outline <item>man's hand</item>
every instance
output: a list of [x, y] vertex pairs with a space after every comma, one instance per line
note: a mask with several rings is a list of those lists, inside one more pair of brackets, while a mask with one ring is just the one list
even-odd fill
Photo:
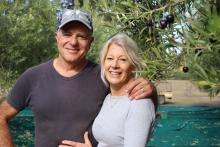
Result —
[[156, 87], [149, 81], [143, 78], [139, 78], [137, 79], [136, 79], [129, 83], [127, 88], [127, 92], [129, 96], [130, 99], [141, 99], [149, 97], [151, 98], [153, 102], [155, 107], [155, 111], [157, 110], [158, 104], [158, 97]]
[[154, 88], [153, 84], [149, 81], [143, 78], [140, 78], [136, 79], [129, 83], [127, 88], [127, 92], [129, 96], [130, 99], [140, 99], [148, 97], [151, 97], [153, 93], [154, 89]]
[[88, 132], [85, 132], [84, 137], [84, 139], [85, 143], [81, 143], [73, 141], [66, 140], [62, 141], [62, 145], [59, 145], [59, 147], [92, 147], [91, 143], [88, 137]]

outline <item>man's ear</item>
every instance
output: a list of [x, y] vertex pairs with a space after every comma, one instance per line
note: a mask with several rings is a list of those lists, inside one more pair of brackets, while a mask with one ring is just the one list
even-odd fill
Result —
[[57, 41], [58, 37], [57, 39], [58, 35], [58, 32], [56, 32], [58, 31], [54, 32], [54, 37]]
[[93, 35], [91, 38], [91, 45], [93, 43], [94, 39]]

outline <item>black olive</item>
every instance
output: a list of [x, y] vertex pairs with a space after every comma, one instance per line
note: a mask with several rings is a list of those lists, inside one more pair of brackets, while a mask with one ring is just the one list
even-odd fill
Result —
[[160, 21], [160, 25], [161, 29], [165, 29], [166, 28], [168, 24], [166, 20], [162, 19]]
[[166, 17], [167, 22], [169, 23], [173, 23], [174, 21], [174, 15], [172, 14], [168, 14]]
[[190, 69], [186, 66], [184, 66], [183, 69], [182, 69], [184, 73], [187, 73], [189, 70]]

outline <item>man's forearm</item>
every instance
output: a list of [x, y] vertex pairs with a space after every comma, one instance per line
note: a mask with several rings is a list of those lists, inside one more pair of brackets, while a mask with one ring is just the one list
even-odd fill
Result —
[[159, 100], [157, 90], [155, 86], [153, 86], [153, 90], [152, 95], [151, 97], [155, 107], [155, 112], [156, 112], [159, 104]]
[[11, 134], [9, 128], [8, 124], [6, 120], [2, 120], [1, 118], [0, 123], [0, 147], [15, 147], [14, 143], [13, 143]]

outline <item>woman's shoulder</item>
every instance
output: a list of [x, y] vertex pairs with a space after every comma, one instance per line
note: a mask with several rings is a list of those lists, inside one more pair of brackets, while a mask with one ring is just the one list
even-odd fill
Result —
[[135, 100], [131, 100], [131, 105], [137, 106], [136, 105], [138, 106], [139, 105], [147, 105], [145, 106], [153, 105], [153, 100], [152, 102], [151, 98], [145, 98], [143, 99]]
[[132, 111], [142, 111], [155, 113], [154, 105], [152, 100], [150, 99], [152, 98], [146, 98], [144, 99], [136, 100], [132, 100], [130, 104], [130, 109], [132, 109]]

